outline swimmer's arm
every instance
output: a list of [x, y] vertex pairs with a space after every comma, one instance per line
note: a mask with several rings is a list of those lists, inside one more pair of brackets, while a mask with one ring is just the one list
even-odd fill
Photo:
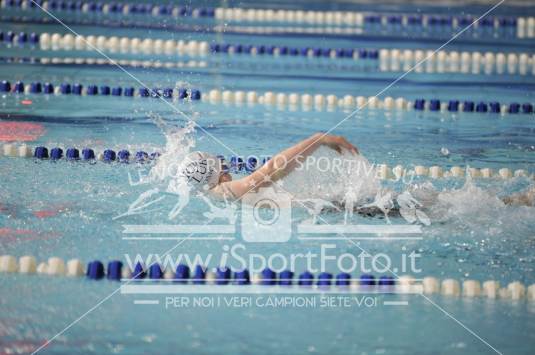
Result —
[[248, 192], [266, 186], [290, 173], [298, 165], [302, 164], [305, 158], [309, 156], [321, 146], [327, 146], [341, 154], [344, 149], [353, 154], [358, 154], [357, 148], [350, 143], [344, 138], [339, 136], [327, 135], [323, 133], [317, 133], [291, 147], [280, 152], [271, 158], [267, 163], [250, 175], [241, 179], [220, 184], [221, 185], [225, 184], [225, 187], [220, 186], [219, 190], [230, 188], [235, 198], [239, 198]]

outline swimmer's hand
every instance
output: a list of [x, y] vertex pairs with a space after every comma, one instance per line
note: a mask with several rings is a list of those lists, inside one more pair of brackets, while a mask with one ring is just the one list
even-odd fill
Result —
[[355, 155], [359, 153], [358, 149], [343, 137], [342, 136], [326, 135], [322, 135], [320, 141], [322, 145], [325, 145], [341, 154], [344, 149]]

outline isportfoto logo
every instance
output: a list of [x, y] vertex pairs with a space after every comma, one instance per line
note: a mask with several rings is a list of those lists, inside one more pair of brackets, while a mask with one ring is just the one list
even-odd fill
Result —
[[262, 188], [258, 193], [250, 194], [246, 194], [242, 201], [242, 236], [245, 242], [287, 242], [290, 238], [292, 233], [291, 196], [283, 191], [276, 192], [274, 188]]
[[280, 273], [286, 270], [307, 270], [314, 273], [327, 272], [331, 270], [337, 270], [344, 273], [371, 273], [384, 274], [392, 271], [402, 273], [418, 274], [423, 271], [417, 266], [422, 255], [414, 251], [406, 252], [404, 247], [401, 252], [394, 255], [383, 253], [370, 254], [364, 251], [358, 250], [352, 252], [331, 243], [322, 244], [314, 248], [309, 248], [306, 252], [290, 253], [277, 252], [265, 254], [249, 251], [246, 244], [237, 243], [232, 245], [224, 244], [219, 252], [195, 253], [182, 252], [172, 255], [168, 254], [162, 255], [149, 253], [145, 255], [138, 254], [134, 255], [125, 254], [125, 261], [130, 270], [134, 270], [137, 264], [147, 266], [147, 265], [158, 264], [162, 270], [176, 270], [181, 264], [186, 266], [193, 271], [197, 265], [202, 265], [207, 269], [219, 267], [223, 268], [229, 266], [234, 270], [248, 270], [253, 274], [260, 273], [267, 268], [276, 273]]
[[[128, 235], [143, 234], [145, 239], [150, 239], [149, 235], [174, 234], [203, 235], [207, 234], [234, 235], [239, 234], [244, 241], [259, 243], [287, 242], [292, 236], [294, 220], [292, 207], [306, 211], [310, 217], [296, 224], [295, 228], [298, 239], [322, 239], [327, 234], [342, 235], [357, 239], [354, 235], [370, 234], [389, 235], [404, 235], [403, 239], [420, 239], [416, 235], [421, 233], [421, 225], [429, 225], [430, 221], [427, 215], [420, 210], [421, 204], [407, 191], [394, 197], [391, 191], [379, 189], [373, 201], [359, 206], [355, 204], [361, 193], [359, 185], [348, 185], [347, 189], [342, 201], [338, 204], [320, 198], [297, 199], [275, 184], [244, 195], [239, 203], [213, 200], [205, 190], [216, 185], [218, 172], [229, 168], [224, 161], [217, 161], [196, 151], [195, 156], [189, 156], [182, 165], [169, 168], [165, 173], [170, 179], [168, 190], [178, 197], [178, 201], [168, 213], [168, 217], [171, 222], [188, 206], [193, 193], [209, 208], [201, 213], [205, 218], [205, 223], [195, 224], [151, 224], [139, 225], [125, 224], [123, 232]], [[126, 212], [114, 217], [116, 219], [139, 214], [151, 213], [154, 209], [167, 195], [162, 195], [158, 188], [153, 188], [144, 192], [131, 204]], [[386, 222], [378, 224], [351, 224], [351, 218], [355, 212], [360, 214], [373, 215], [381, 214]], [[325, 223], [321, 215], [325, 211], [340, 211], [341, 222]], [[150, 175], [139, 174], [139, 178], [135, 183], [129, 174], [129, 181], [135, 185], [151, 184]], [[389, 215], [393, 210], [408, 223], [400, 224], [392, 224]], [[203, 189], [192, 189], [188, 186], [192, 183], [202, 183]], [[375, 174], [374, 170], [366, 167], [366, 174]], [[334, 168], [339, 169], [344, 163], [337, 163]], [[127, 236], [123, 239], [141, 239]], [[311, 166], [306, 164], [301, 163], [302, 167]], [[236, 225], [239, 220], [239, 229]]]

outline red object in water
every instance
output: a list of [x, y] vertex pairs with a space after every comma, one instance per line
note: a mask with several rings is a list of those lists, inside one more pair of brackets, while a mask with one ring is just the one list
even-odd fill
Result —
[[59, 211], [49, 210], [43, 210], [41, 211], [35, 211], [33, 212], [34, 216], [38, 217], [39, 218], [45, 218], [52, 217], [57, 215]]
[[29, 235], [35, 233], [31, 230], [27, 229], [15, 229], [15, 230], [8, 228], [0, 228], [0, 236], [2, 237], [6, 237], [18, 235]]
[[57, 204], [59, 205], [47, 206], [50, 208], [41, 210], [36, 210], [32, 212], [35, 217], [40, 218], [45, 218], [57, 216], [57, 215], [66, 211], [69, 207], [67, 204]]
[[29, 100], [25, 99], [27, 100], [23, 100], [20, 102], [24, 105], [31, 105], [33, 102], [30, 100]]
[[33, 141], [35, 140], [44, 134], [45, 130], [44, 126], [37, 123], [24, 122], [4, 121], [0, 121], [0, 141]]

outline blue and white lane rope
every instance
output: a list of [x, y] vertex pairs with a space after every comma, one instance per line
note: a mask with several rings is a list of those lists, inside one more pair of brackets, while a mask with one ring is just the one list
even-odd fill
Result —
[[366, 108], [370, 110], [381, 109], [389, 111], [415, 111], [465, 113], [514, 114], [534, 114], [533, 104], [513, 102], [508, 104], [495, 101], [490, 102], [453, 99], [445, 101], [438, 99], [419, 99], [411, 100], [401, 97], [395, 98], [391, 97], [379, 98], [375, 96], [370, 97], [346, 95], [341, 98], [335, 95], [286, 93], [268, 92], [261, 93], [254, 91], [237, 91], [212, 89], [203, 96], [203, 100], [212, 103], [222, 103], [239, 105], [248, 104], [259, 104], [270, 106], [295, 108], [300, 107], [307, 110], [314, 109], [321, 110], [325, 108], [358, 109]]
[[99, 96], [112, 97], [151, 97], [156, 98], [161, 97], [172, 100], [188, 100], [197, 101], [201, 100], [211, 103], [220, 103], [240, 105], [246, 104], [253, 105], [258, 104], [292, 109], [300, 107], [304, 110], [314, 109], [319, 110], [335, 108], [346, 109], [366, 108], [370, 110], [381, 109], [391, 111], [421, 111], [434, 112], [496, 114], [534, 114], [534, 104], [513, 102], [509, 103], [490, 102], [454, 99], [446, 101], [442, 101], [438, 99], [416, 99], [412, 101], [401, 97], [397, 98], [387, 97], [383, 99], [376, 97], [370, 97], [346, 95], [340, 98], [335, 95], [285, 93], [269, 92], [259, 93], [255, 91], [234, 91], [213, 89], [203, 96], [198, 89], [178, 88], [155, 88], [151, 89], [103, 85], [88, 85], [64, 83], [59, 84], [45, 83], [34, 81], [29, 84], [19, 81], [12, 83], [4, 79], [0, 84], [0, 94], [25, 95], [73, 95], [85, 97]]
[[0, 260], [0, 273], [40, 274], [53, 276], [86, 277], [91, 280], [107, 279], [116, 281], [127, 280], [137, 281], [144, 280], [156, 282], [164, 280], [186, 285], [248, 285], [316, 287], [320, 290], [326, 290], [333, 286], [342, 287], [348, 290], [359, 290], [367, 292], [381, 291], [393, 293], [411, 293], [440, 294], [445, 296], [473, 298], [479, 297], [493, 299], [524, 300], [535, 301], [535, 284], [527, 287], [519, 281], [512, 282], [503, 287], [495, 280], [480, 281], [467, 279], [461, 282], [452, 278], [441, 280], [434, 277], [426, 277], [418, 281], [411, 276], [404, 275], [397, 278], [387, 275], [377, 277], [371, 274], [364, 274], [354, 279], [351, 274], [343, 272], [336, 275], [326, 272], [315, 275], [308, 271], [301, 272], [298, 276], [292, 270], [285, 270], [278, 273], [268, 268], [257, 274], [250, 274], [247, 269], [234, 271], [227, 267], [219, 267], [212, 270], [198, 264], [192, 270], [185, 264], [178, 265], [175, 270], [164, 269], [157, 263], [151, 264], [148, 268], [138, 262], [132, 270], [117, 259], [105, 264], [99, 260], [90, 261], [87, 265], [78, 259], [72, 259], [66, 262], [60, 257], [51, 257], [45, 262], [38, 263], [35, 257], [28, 255], [17, 258], [11, 255], [1, 255]]
[[[426, 14], [408, 14], [390, 13], [382, 14], [366, 12], [342, 11], [309, 11], [286, 9], [246, 9], [242, 8], [204, 7], [193, 8], [185, 6], [161, 5], [145, 3], [137, 4], [115, 3], [104, 4], [100, 2], [90, 1], [50, 0], [51, 1], [35, 0], [38, 4], [47, 10], [55, 12], [94, 14], [117, 16], [124, 18], [129, 15], [143, 15], [151, 17], [194, 18], [215, 18], [218, 22], [235, 23], [287, 24], [294, 24], [308, 26], [330, 26], [366, 28], [373, 28], [378, 27], [415, 29], [432, 32], [438, 30], [442, 33], [448, 29], [452, 31], [467, 26], [476, 20], [470, 16], [457, 16]], [[480, 21], [475, 23], [473, 31], [478, 32], [480, 37], [486, 34], [495, 36], [500, 30], [511, 31], [519, 38], [533, 38], [535, 30], [535, 17], [488, 16]], [[0, 7], [5, 8], [15, 8], [25, 11], [38, 9], [36, 5], [29, 0], [0, 0]]]
[[0, 82], [0, 93], [19, 94], [27, 95], [31, 94], [58, 95], [91, 96], [135, 97], [150, 98], [148, 97], [157, 98], [162, 97], [166, 99], [175, 100], [189, 100], [196, 101], [201, 99], [201, 92], [197, 89], [169, 87], [148, 89], [144, 87], [137, 89], [128, 86], [124, 87], [120, 86], [98, 85], [84, 85], [77, 83], [72, 84], [68, 83], [62, 83], [57, 85], [47, 82], [32, 81], [29, 85], [17, 80], [13, 85], [8, 81], [4, 80]]
[[31, 44], [44, 50], [91, 51], [95, 48], [112, 53], [151, 54], [174, 55], [192, 57], [207, 57], [215, 54], [236, 55], [269, 56], [279, 57], [283, 56], [316, 59], [343, 59], [357, 61], [378, 61], [378, 72], [400, 72], [409, 70], [416, 64], [428, 58], [423, 65], [419, 65], [414, 69], [414, 73], [449, 73], [497, 75], [535, 75], [535, 54], [521, 53], [462, 51], [439, 51], [435, 54], [432, 50], [410, 49], [389, 49], [293, 47], [270, 45], [220, 44], [203, 41], [180, 41], [148, 38], [105, 36], [75, 36], [71, 34], [47, 33], [29, 33], [21, 32], [17, 34], [11, 31], [4, 32], [0, 31], [0, 40], [8, 43], [20, 45]]
[[107, 3], [92, 1], [48, 0], [50, 1], [41, 0], [36, 0], [33, 2], [29, 0], [0, 0], [0, 8], [13, 8], [23, 10], [40, 10], [36, 3], [44, 9], [55, 12], [60, 11], [68, 13], [76, 13], [108, 15], [147, 15], [156, 17], [161, 16], [171, 16], [175, 18], [183, 18], [187, 17], [198, 18], [213, 18], [216, 10], [212, 7], [193, 7], [185, 6], [161, 5], [146, 3], [142, 3], [136, 4], [115, 2]]
[[[123, 163], [149, 163], [159, 157], [159, 152], [148, 153], [144, 151], [131, 152], [125, 149], [117, 151], [110, 149], [99, 150], [90, 148], [79, 149], [75, 147], [58, 147], [48, 148], [43, 146], [31, 147], [25, 144], [17, 144], [7, 143], [1, 146], [0, 154], [6, 157], [17, 157], [56, 161], [64, 160], [73, 162], [80, 161], [100, 161], [110, 163], [114, 162]], [[432, 166], [428, 167], [420, 165], [416, 165], [412, 167], [405, 167], [401, 165], [391, 167], [386, 164], [377, 164], [376, 169], [377, 177], [384, 180], [398, 180], [406, 176], [428, 177], [433, 179], [446, 178], [462, 178], [466, 177], [488, 179], [507, 179], [523, 177], [535, 178], [534, 175], [523, 169], [512, 170], [504, 167], [499, 169], [466, 167], [455, 166], [449, 167]], [[224, 168], [233, 173], [251, 173], [264, 164], [269, 160], [270, 156], [260, 157], [251, 155], [247, 156], [230, 156], [227, 161], [223, 155], [218, 155], [225, 163]]]
[[[497, 60], [504, 63], [493, 65], [494, 61], [489, 65], [489, 56], [481, 62], [480, 66], [476, 69], [477, 60], [472, 62], [470, 58], [465, 58], [462, 65], [456, 60], [446, 65], [440, 60], [431, 59], [431, 63], [419, 66], [414, 70], [415, 74], [423, 73], [446, 74], [495, 75], [509, 75], [534, 76], [535, 72], [532, 68], [535, 58], [522, 54], [518, 57], [514, 54], [503, 55], [498, 53]], [[380, 59], [380, 61], [371, 58], [365, 49], [358, 54], [365, 56], [360, 60], [340, 61], [335, 63], [323, 61], [307, 61], [303, 64], [299, 63], [285, 64], [286, 69], [300, 69], [334, 71], [338, 69], [358, 73], [362, 71], [371, 72], [390, 72], [395, 73], [408, 70], [422, 59], [429, 54], [420, 51], [416, 51], [419, 61], [415, 62], [412, 52], [403, 54], [404, 58], [411, 57], [409, 62], [398, 59]], [[116, 59], [116, 62], [125, 67], [162, 69], [189, 68], [203, 68], [224, 67], [224, 62], [220, 62], [209, 56], [195, 60], [186, 55], [183, 60], [176, 60], [172, 61], [155, 59], [148, 60], [126, 59]], [[114, 66], [106, 58], [80, 57], [0, 57], [1, 62], [10, 63], [53, 65], [87, 65]], [[452, 51], [452, 57], [460, 58], [458, 53]], [[247, 63], [242, 63], [243, 70], [248, 70]], [[274, 62], [275, 68], [281, 65]], [[469, 55], [463, 51], [462, 56]], [[395, 49], [393, 58], [397, 56]], [[337, 63], [341, 66], [332, 66]], [[463, 75], [468, 80], [470, 78]]]
[[[352, 27], [376, 29], [381, 28], [399, 31], [403, 29], [414, 35], [421, 33], [439, 33], [445, 36], [451, 36], [455, 31], [473, 24], [468, 35], [472, 34], [480, 38], [488, 37], [499, 38], [500, 31], [513, 32], [513, 36], [521, 39], [530, 38], [535, 38], [535, 17], [487, 16], [479, 21], [475, 22], [476, 18], [471, 16], [458, 16], [426, 14], [401, 14], [397, 13], [383, 14], [364, 12], [340, 11], [309, 11], [285, 9], [277, 10], [263, 9], [215, 8], [215, 19], [230, 24], [243, 22], [248, 23], [288, 23], [307, 26], [339, 26], [331, 28], [331, 33], [348, 33], [344, 30]], [[311, 29], [304, 27], [304, 33]], [[281, 27], [282, 32], [289, 29]], [[355, 30], [354, 34], [362, 34]], [[410, 32], [412, 28], [416, 32]]]
[[193, 40], [189, 41], [168, 39], [168, 40], [149, 38], [106, 36], [81, 35], [77, 36], [70, 34], [62, 35], [58, 33], [27, 33], [23, 32], [17, 33], [10, 31], [0, 32], [0, 40], [6, 43], [19, 46], [30, 45], [37, 46], [44, 50], [92, 51], [94, 47], [104, 51], [115, 53], [150, 54], [160, 54], [199, 57], [203, 57], [212, 54], [230, 54], [303, 57], [316, 58], [329, 58], [334, 59], [338, 58], [363, 59], [378, 60], [378, 50], [370, 49], [303, 47], [294, 47], [270, 45], [224, 44], [210, 44], [206, 41], [199, 41]]

